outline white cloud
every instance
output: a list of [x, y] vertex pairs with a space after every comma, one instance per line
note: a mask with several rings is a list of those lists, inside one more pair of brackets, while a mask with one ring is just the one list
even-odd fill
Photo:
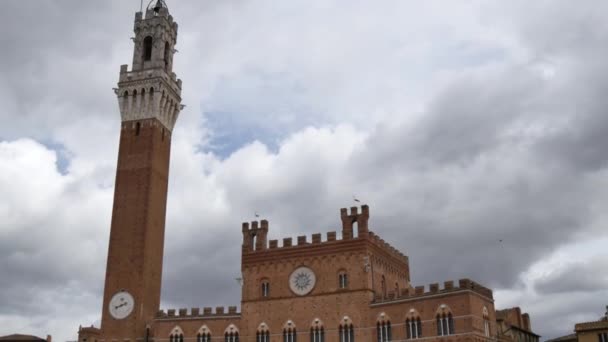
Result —
[[[319, 2], [186, 1], [169, 5], [180, 27], [176, 72], [184, 81], [184, 101], [187, 105], [173, 134], [163, 293], [163, 306], [207, 306], [237, 304], [241, 223], [257, 212], [270, 220], [270, 238], [339, 230], [338, 208], [351, 205], [353, 194], [372, 205], [371, 228], [410, 256], [414, 284], [468, 276], [496, 288], [495, 296], [498, 306], [520, 305], [532, 314], [534, 328], [547, 337], [568, 332], [574, 321], [592, 318], [596, 299], [606, 294], [597, 291], [556, 294], [535, 290], [540, 278], [566, 274], [573, 250], [583, 266], [598, 258], [587, 240], [590, 233], [605, 241], [606, 164], [605, 117], [608, 64], [595, 56], [605, 55], [607, 27], [593, 5], [466, 2], [461, 3], [397, 1], [382, 4]], [[78, 325], [99, 320], [120, 119], [112, 91], [120, 64], [130, 63], [132, 6], [126, 2], [70, 2], [64, 6], [7, 1], [8, 10], [0, 12], [0, 24], [10, 39], [0, 67], [0, 99], [5, 107], [0, 116], [0, 273], [7, 276], [0, 280], [0, 333], [28, 330], [42, 336], [51, 332], [57, 340], [73, 339]], [[221, 156], [211, 152], [215, 143], [230, 146]], [[70, 159], [64, 173], [58, 169], [58, 155]], [[438, 263], [448, 254], [455, 264]]]

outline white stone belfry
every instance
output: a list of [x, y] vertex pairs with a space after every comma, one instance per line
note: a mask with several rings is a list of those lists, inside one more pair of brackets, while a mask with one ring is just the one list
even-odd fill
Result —
[[136, 13], [134, 25], [135, 36], [133, 40], [135, 44], [132, 69], [130, 72], [127, 65], [121, 65], [118, 87], [115, 91], [118, 98], [122, 122], [156, 118], [171, 132], [182, 108], [181, 101], [181, 80], [177, 79], [176, 74], [172, 71], [178, 27], [177, 23], [173, 19], [164, 1], [160, 0], [152, 0], [146, 11], [144, 18], [141, 12]]

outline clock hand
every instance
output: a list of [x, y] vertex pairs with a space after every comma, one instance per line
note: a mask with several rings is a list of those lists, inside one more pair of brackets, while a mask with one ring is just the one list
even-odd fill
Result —
[[126, 305], [128, 304], [126, 302], [120, 305], [116, 306], [115, 305], [115, 309], [117, 309]]

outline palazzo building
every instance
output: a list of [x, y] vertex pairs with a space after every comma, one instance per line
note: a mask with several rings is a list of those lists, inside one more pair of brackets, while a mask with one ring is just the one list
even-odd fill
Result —
[[[469, 279], [419, 286], [411, 285], [408, 257], [387, 243], [370, 229], [370, 209], [367, 205], [340, 210], [341, 234], [331, 232], [281, 240], [269, 240], [269, 222], [265, 220], [242, 224], [242, 296], [240, 306], [196, 308], [161, 311], [160, 302], [167, 190], [172, 131], [181, 109], [181, 82], [172, 70], [178, 27], [163, 0], [152, 0], [144, 12], [136, 12], [134, 27], [135, 36], [132, 69], [121, 65], [118, 85], [116, 89], [122, 121], [101, 321], [101, 327], [80, 327], [79, 342], [133, 342], [137, 341], [204, 342], [216, 341], [235, 342], [303, 342], [383, 342], [409, 340], [484, 341], [509, 339], [497, 333], [497, 315], [491, 290]], [[529, 319], [523, 329], [530, 329]]]

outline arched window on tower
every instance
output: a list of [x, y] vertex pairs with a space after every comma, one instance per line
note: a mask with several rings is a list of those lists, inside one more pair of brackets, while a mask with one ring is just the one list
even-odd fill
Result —
[[165, 67], [168, 71], [170, 56], [170, 50], [171, 50], [169, 42], [165, 42], [164, 57]]
[[153, 38], [150, 36], [148, 36], [144, 38], [143, 45], [143, 60], [146, 61], [150, 61], [152, 57], [153, 42]]
[[342, 289], [346, 289], [348, 286], [348, 277], [346, 271], [343, 270], [339, 272], [338, 276], [339, 284], [339, 288]]
[[323, 324], [317, 317], [313, 322], [310, 329], [310, 342], [324, 342], [324, 329]]
[[261, 293], [263, 298], [267, 298], [269, 297], [270, 285], [269, 281], [267, 279], [263, 279], [261, 283]]
[[389, 317], [387, 316], [383, 313], [381, 313], [379, 318], [377, 322], [377, 342], [389, 342], [392, 340], [391, 323]]
[[343, 319], [340, 323], [339, 328], [339, 341], [342, 342], [355, 342], [354, 328], [352, 322], [350, 318], [346, 316]]

